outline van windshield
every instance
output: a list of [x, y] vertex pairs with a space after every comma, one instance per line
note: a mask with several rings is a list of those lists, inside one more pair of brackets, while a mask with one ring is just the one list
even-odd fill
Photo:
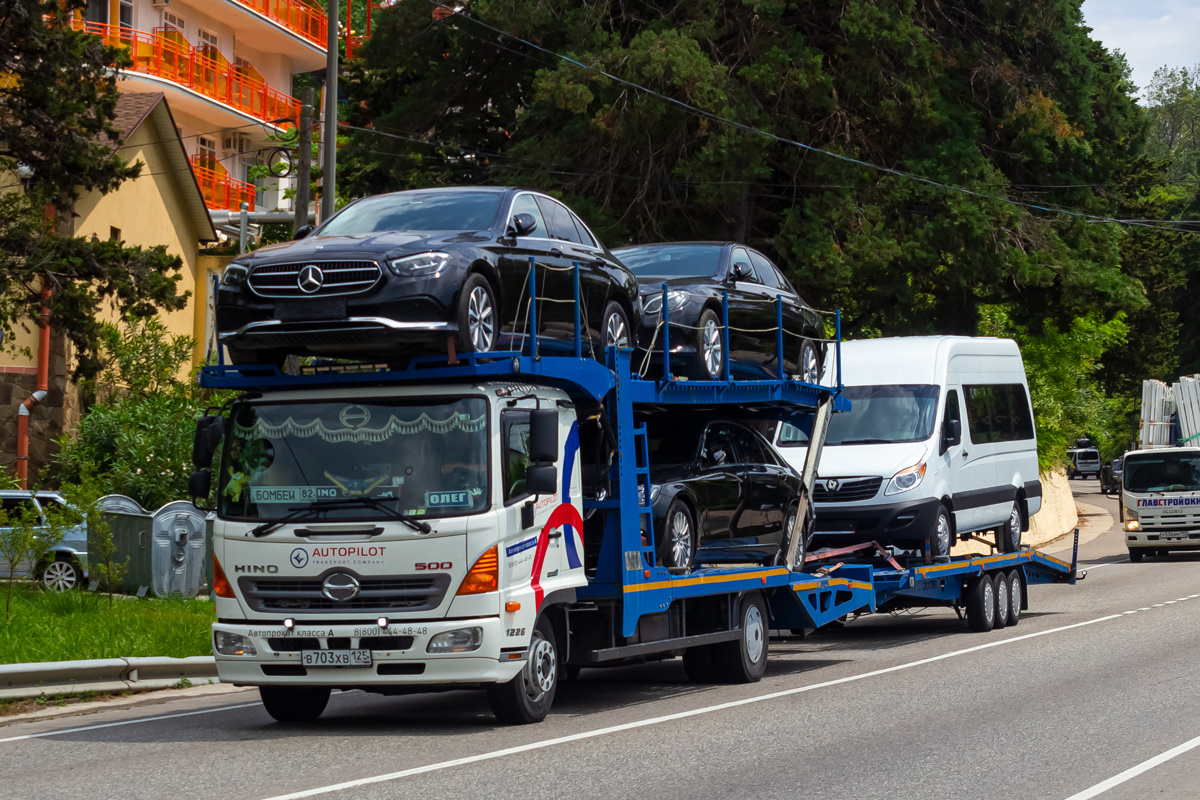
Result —
[[1123, 483], [1126, 491], [1137, 493], [1189, 491], [1200, 491], [1200, 453], [1182, 453], [1165, 451], [1135, 457], [1127, 456], [1124, 465]]
[[[924, 441], [932, 435], [939, 397], [939, 387], [931, 385], [846, 386], [843, 393], [852, 403], [852, 411], [832, 415], [825, 446], [901, 443]], [[797, 427], [784, 423], [778, 444], [785, 447], [807, 446], [809, 437]]]

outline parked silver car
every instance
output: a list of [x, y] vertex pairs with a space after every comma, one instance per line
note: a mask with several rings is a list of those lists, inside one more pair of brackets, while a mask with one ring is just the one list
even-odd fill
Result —
[[[18, 565], [17, 575], [21, 577], [37, 577], [50, 591], [65, 592], [80, 586], [87, 577], [87, 534], [85, 525], [81, 524], [68, 530], [62, 540], [54, 544], [41, 563], [33, 564], [28, 561]], [[30, 503], [35, 507], [38, 519], [44, 524], [44, 509], [51, 504], [65, 505], [66, 501], [58, 492], [40, 491], [33, 493], [17, 490], [0, 490], [0, 507], [8, 514], [18, 514], [27, 510]], [[0, 569], [7, 573], [7, 565], [0, 565]], [[0, 577], [8, 578], [6, 573]]]

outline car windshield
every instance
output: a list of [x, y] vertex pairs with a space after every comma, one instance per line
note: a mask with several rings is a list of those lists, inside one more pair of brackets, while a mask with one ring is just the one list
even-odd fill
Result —
[[359, 235], [387, 232], [401, 232], [426, 234], [483, 230], [489, 228], [495, 217], [503, 195], [495, 192], [409, 192], [365, 198], [345, 208], [314, 233], [319, 236]]
[[219, 485], [219, 511], [222, 516], [246, 520], [273, 520], [316, 501], [362, 499], [322, 510], [320, 519], [383, 519], [398, 512], [421, 518], [459, 516], [485, 510], [489, 506], [487, 404], [483, 398], [423, 399], [416, 401], [389, 400], [240, 405], [233, 411], [231, 431], [224, 450]]
[[720, 262], [721, 245], [651, 245], [645, 246], [622, 248], [614, 251], [614, 255], [639, 278], [716, 277]]
[[1166, 451], [1132, 457], [1127, 455], [1124, 463], [1123, 478], [1125, 491], [1137, 493], [1169, 492], [1178, 491], [1200, 491], [1200, 453], [1174, 453]]
[[[832, 415], [825, 443], [829, 446], [861, 444], [886, 444], [924, 441], [932, 434], [940, 390], [935, 385], [884, 385], [845, 387], [844, 394], [851, 402], [852, 410]], [[807, 446], [808, 435], [793, 425], [785, 423], [780, 433], [779, 444], [784, 447]]]

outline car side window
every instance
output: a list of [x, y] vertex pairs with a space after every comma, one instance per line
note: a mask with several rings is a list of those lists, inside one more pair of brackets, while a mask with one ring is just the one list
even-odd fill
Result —
[[503, 475], [504, 501], [507, 506], [529, 495], [526, 485], [526, 472], [531, 462], [529, 454], [530, 416], [526, 411], [514, 411], [503, 414], [501, 425], [505, 445], [503, 456]]
[[731, 426], [729, 430], [734, 443], [738, 458], [738, 463], [745, 464], [766, 464], [770, 463], [758, 439], [751, 430], [744, 428]]
[[509, 218], [507, 222], [511, 224], [512, 220], [517, 214], [526, 213], [534, 217], [537, 226], [531, 235], [534, 238], [550, 238], [550, 234], [543, 214], [533, 195], [521, 194], [513, 202]]
[[29, 497], [5, 497], [0, 500], [0, 507], [3, 511], [6, 525], [10, 525], [24, 518], [29, 518], [37, 524], [42, 524], [38, 508]]
[[743, 265], [743, 274], [742, 281], [752, 283], [762, 283], [756, 273], [748, 251], [744, 248], [733, 248], [730, 259], [730, 273], [731, 275], [735, 265], [739, 264]]
[[590, 232], [584, 223], [575, 215], [571, 213], [571, 217], [577, 230], [579, 237], [581, 243], [588, 247], [599, 249], [599, 245], [595, 238]]
[[548, 225], [549, 238], [582, 244], [579, 233], [575, 226], [571, 213], [562, 204], [544, 197], [536, 197], [537, 203], [542, 209]]
[[958, 392], [955, 388], [947, 392], [946, 404], [943, 417], [943, 430], [947, 429], [947, 423], [954, 421], [961, 421]]
[[756, 274], [764, 285], [772, 288], [781, 289], [785, 288], [774, 266], [770, 261], [760, 254], [750, 250], [750, 257]]
[[704, 446], [701, 454], [702, 466], [709, 468], [713, 468], [728, 464], [740, 463], [735, 447], [734, 439], [728, 426], [720, 425], [715, 425], [708, 428], [705, 435]]

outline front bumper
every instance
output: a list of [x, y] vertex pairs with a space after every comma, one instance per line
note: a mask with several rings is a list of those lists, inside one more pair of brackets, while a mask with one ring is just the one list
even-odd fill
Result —
[[846, 546], [870, 541], [881, 542], [925, 540], [934, 533], [940, 501], [936, 498], [926, 498], [920, 500], [869, 505], [863, 504], [832, 505], [816, 504], [815, 531], [811, 548]]
[[1127, 549], [1145, 548], [1150, 549], [1200, 549], [1200, 529], [1194, 530], [1185, 529], [1175, 530], [1166, 530], [1145, 529], [1137, 531], [1125, 531]]
[[[503, 683], [513, 678], [524, 665], [526, 653], [500, 649], [505, 632], [499, 617], [412, 622], [392, 621], [385, 632], [370, 620], [357, 624], [297, 623], [290, 632], [281, 625], [250, 623], [214, 623], [213, 630], [238, 634], [251, 640], [257, 652], [255, 656], [230, 656], [214, 654], [221, 682], [239, 685], [325, 685], [339, 687], [372, 686], [429, 686]], [[359, 649], [363, 637], [412, 637], [411, 645], [402, 650], [373, 649], [371, 667], [303, 667], [299, 649]], [[469, 653], [449, 654], [430, 654], [425, 651], [430, 639], [437, 634], [466, 627], [482, 627], [483, 641], [479, 649]], [[289, 645], [296, 650], [283, 649]]]

